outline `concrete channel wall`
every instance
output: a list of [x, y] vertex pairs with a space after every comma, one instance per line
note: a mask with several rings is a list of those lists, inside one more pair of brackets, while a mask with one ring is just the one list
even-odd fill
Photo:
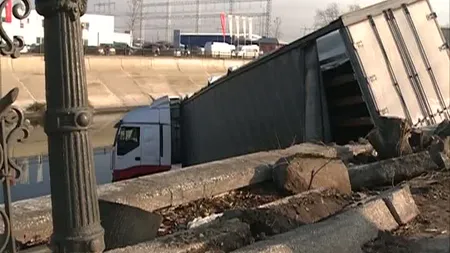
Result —
[[[152, 100], [165, 95], [179, 95], [183, 96], [194, 92], [207, 85], [207, 77], [225, 74], [228, 68], [232, 66], [240, 66], [248, 62], [247, 60], [231, 59], [200, 59], [160, 57], [142, 57], [88, 56], [85, 59], [90, 104], [96, 109], [101, 108], [144, 105], [149, 104]], [[1, 57], [1, 91], [5, 93], [15, 87], [19, 87], [20, 91], [19, 98], [16, 104], [21, 107], [25, 108], [36, 102], [45, 103], [45, 77], [44, 56], [24, 56], [13, 60], [7, 57]]]

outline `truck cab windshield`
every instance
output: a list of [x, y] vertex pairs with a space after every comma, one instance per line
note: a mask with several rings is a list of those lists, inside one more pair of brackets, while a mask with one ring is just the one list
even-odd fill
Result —
[[140, 128], [138, 127], [121, 127], [117, 136], [117, 155], [122, 156], [128, 153], [138, 147], [139, 147], [140, 143]]

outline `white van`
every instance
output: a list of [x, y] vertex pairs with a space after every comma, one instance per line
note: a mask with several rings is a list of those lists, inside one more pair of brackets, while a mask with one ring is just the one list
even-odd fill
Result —
[[238, 51], [236, 53], [236, 57], [245, 58], [254, 58], [258, 57], [260, 53], [260, 49], [258, 45], [243, 45], [245, 46], [240, 46]]
[[221, 42], [207, 42], [205, 45], [204, 49], [205, 55], [213, 57], [224, 58], [229, 58], [232, 56], [232, 52], [236, 49], [234, 45], [231, 45], [227, 43]]

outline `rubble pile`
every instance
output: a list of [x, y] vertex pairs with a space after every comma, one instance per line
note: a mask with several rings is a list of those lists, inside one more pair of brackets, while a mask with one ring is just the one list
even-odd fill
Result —
[[389, 117], [380, 117], [378, 127], [374, 128], [367, 136], [369, 141], [376, 151], [380, 160], [389, 159], [423, 151], [428, 151], [435, 162], [441, 167], [449, 168], [450, 166], [448, 159], [450, 156], [450, 123], [447, 119], [437, 125], [426, 127], [413, 127], [404, 119]]
[[[352, 143], [342, 146], [334, 144], [312, 143], [305, 143], [287, 148], [290, 152], [284, 150], [270, 151], [280, 156], [277, 162], [269, 165], [272, 169], [272, 178], [266, 182], [239, 189], [211, 198], [198, 200], [180, 206], [162, 209], [155, 212], [164, 217], [157, 238], [146, 246], [156, 250], [170, 240], [170, 249], [164, 248], [167, 252], [229, 252], [275, 238], [279, 234], [289, 233], [297, 229], [320, 222], [329, 218], [356, 208], [362, 203], [372, 203], [371, 199], [378, 199], [378, 203], [387, 203], [383, 212], [390, 212], [393, 216], [386, 224], [386, 230], [402, 229], [415, 220], [415, 216], [424, 217], [412, 199], [412, 195], [416, 196], [416, 188], [409, 189], [406, 184], [400, 191], [393, 192], [389, 189], [400, 183], [423, 174], [449, 167], [450, 121], [445, 121], [436, 126], [424, 128], [412, 127], [403, 120], [395, 118], [381, 118], [381, 127], [375, 128], [368, 134], [367, 139], [360, 138], [357, 143]], [[371, 233], [369, 237], [358, 240], [364, 243], [376, 237]]]

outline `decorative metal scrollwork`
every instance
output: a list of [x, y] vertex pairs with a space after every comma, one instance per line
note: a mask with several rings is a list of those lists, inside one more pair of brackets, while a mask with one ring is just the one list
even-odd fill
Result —
[[0, 252], [16, 253], [15, 239], [12, 235], [12, 226], [11, 215], [12, 211], [11, 186], [11, 182], [20, 177], [21, 172], [21, 168], [11, 156], [9, 147], [15, 142], [20, 142], [28, 138], [31, 129], [30, 122], [26, 120], [22, 110], [12, 105], [17, 98], [19, 92], [19, 88], [14, 88], [6, 95], [0, 99], [0, 182], [3, 186], [3, 194], [5, 210], [0, 210], [0, 221], [3, 221], [3, 233], [0, 238]]
[[[0, 23], [0, 38], [1, 36], [0, 45], [0, 54], [7, 56], [11, 56], [13, 58], [17, 58], [20, 56], [20, 52], [25, 46], [23, 38], [19, 36], [13, 36], [12, 40], [6, 32], [3, 26], [3, 21], [1, 18]], [[31, 9], [31, 5], [29, 0], [20, 0], [19, 2], [15, 2], [12, 7], [12, 14], [17, 20], [22, 20], [28, 17], [30, 13]], [[0, 7], [0, 14], [3, 14], [5, 12], [7, 4], [8, 4], [8, 0], [2, 0]], [[10, 3], [13, 4], [13, 0], [9, 0]]]

